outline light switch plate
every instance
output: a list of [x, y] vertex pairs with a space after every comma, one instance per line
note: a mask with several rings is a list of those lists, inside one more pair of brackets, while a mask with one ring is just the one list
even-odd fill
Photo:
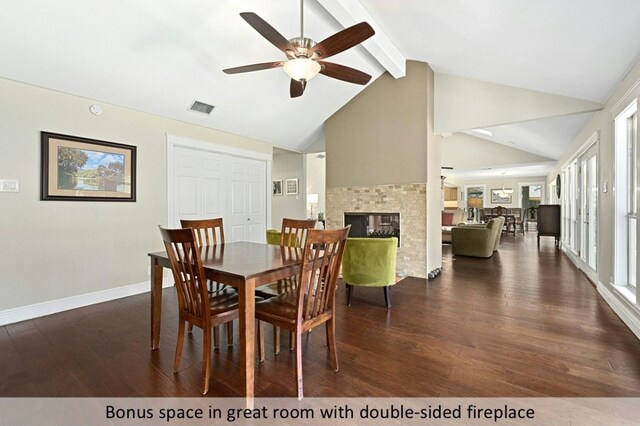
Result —
[[15, 179], [0, 179], [0, 192], [19, 192], [19, 181]]

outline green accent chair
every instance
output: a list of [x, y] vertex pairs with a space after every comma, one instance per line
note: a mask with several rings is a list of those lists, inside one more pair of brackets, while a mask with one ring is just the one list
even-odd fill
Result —
[[280, 243], [281, 236], [281, 232], [277, 230], [273, 229], [267, 229], [266, 234], [267, 244], [274, 245], [279, 245]]
[[342, 276], [347, 288], [347, 305], [351, 305], [353, 286], [374, 287], [384, 287], [385, 306], [389, 309], [391, 305], [389, 292], [390, 286], [396, 284], [396, 264], [398, 239], [394, 237], [389, 238], [348, 238], [342, 262]]
[[481, 225], [459, 225], [451, 229], [452, 243], [452, 253], [455, 255], [486, 258], [491, 257], [498, 247], [501, 238], [503, 225], [505, 220], [504, 215], [490, 220], [487, 224]]
[[[281, 231], [273, 229], [268, 229], [266, 232], [267, 244], [274, 245], [280, 245], [281, 239]], [[293, 238], [295, 233], [287, 233], [285, 236], [285, 241], [289, 241], [289, 246], [299, 247], [297, 235], [294, 242]]]

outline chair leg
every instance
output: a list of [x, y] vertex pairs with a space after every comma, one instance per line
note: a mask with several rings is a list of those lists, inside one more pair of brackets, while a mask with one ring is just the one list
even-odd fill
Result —
[[382, 289], [384, 290], [385, 304], [387, 309], [389, 309], [391, 308], [390, 297], [390, 286], [386, 286]]
[[213, 343], [214, 349], [216, 352], [219, 348], [219, 326], [214, 326], [213, 329]]
[[203, 331], [203, 357], [202, 380], [202, 394], [204, 395], [208, 392], [209, 384], [209, 379], [211, 371], [211, 338], [212, 330], [208, 329]]
[[274, 350], [274, 354], [277, 355], [280, 353], [280, 330], [278, 326], [273, 325], [273, 332]]
[[349, 284], [346, 284], [347, 292], [347, 305], [350, 306], [351, 306], [351, 300], [352, 296], [353, 286]]
[[228, 346], [233, 346], [234, 341], [233, 332], [233, 321], [230, 321], [226, 323], [227, 338], [227, 342]]
[[258, 358], [259, 362], [264, 362], [265, 357], [264, 342], [262, 326], [262, 322], [258, 320], [256, 320], [256, 330], [258, 345]]
[[335, 342], [335, 317], [332, 316], [326, 323], [326, 331], [329, 349], [331, 358], [331, 365], [335, 372], [339, 371], [338, 370], [338, 365], [337, 350]]
[[327, 347], [331, 348], [331, 340], [329, 323], [327, 321], [326, 326], [326, 343]]
[[174, 363], [174, 373], [177, 373], [178, 371], [183, 349], [185, 329], [185, 322], [180, 318], [179, 323], [178, 337], [176, 347]]
[[[294, 333], [290, 331], [289, 332], [289, 341], [290, 343], [289, 350], [292, 351], [294, 350], [297, 344], [297, 340], [295, 339], [294, 338]], [[300, 337], [301, 339], [301, 336]]]
[[302, 333], [300, 329], [298, 329], [295, 334], [296, 348], [296, 372], [297, 390], [297, 394], [298, 400], [303, 400], [303, 382], [302, 359], [302, 349], [301, 338]]

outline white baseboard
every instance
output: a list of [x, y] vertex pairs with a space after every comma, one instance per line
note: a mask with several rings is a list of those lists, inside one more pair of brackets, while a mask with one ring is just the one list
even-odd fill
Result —
[[633, 307], [612, 292], [610, 288], [601, 282], [598, 282], [597, 289], [600, 294], [620, 318], [631, 330], [640, 340], [640, 313]]
[[[60, 312], [104, 302], [134, 295], [150, 291], [150, 281], [140, 283], [74, 296], [35, 304], [6, 310], [0, 312], [0, 326], [1, 326], [40, 317]], [[163, 288], [173, 286], [173, 278], [163, 278]]]

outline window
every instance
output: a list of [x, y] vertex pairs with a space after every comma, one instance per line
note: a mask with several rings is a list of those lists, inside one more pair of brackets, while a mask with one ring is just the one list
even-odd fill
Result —
[[637, 218], [638, 212], [638, 199], [636, 193], [638, 186], [638, 169], [640, 165], [638, 161], [637, 108], [637, 99], [615, 118], [615, 144], [616, 164], [615, 189], [616, 214], [615, 229], [616, 243], [614, 284], [621, 294], [632, 302], [636, 303], [637, 290], [638, 258], [637, 254], [638, 232]]
[[627, 245], [628, 273], [627, 284], [635, 288], [637, 286], [636, 279], [636, 261], [634, 261], [637, 257], [637, 198], [636, 193], [637, 183], [637, 113], [635, 113], [626, 119], [627, 133], [627, 199], [628, 241]]
[[465, 189], [465, 205], [467, 209], [468, 213], [468, 219], [472, 219], [476, 220], [480, 219], [477, 216], [484, 205], [485, 185], [469, 185], [464, 187]]

